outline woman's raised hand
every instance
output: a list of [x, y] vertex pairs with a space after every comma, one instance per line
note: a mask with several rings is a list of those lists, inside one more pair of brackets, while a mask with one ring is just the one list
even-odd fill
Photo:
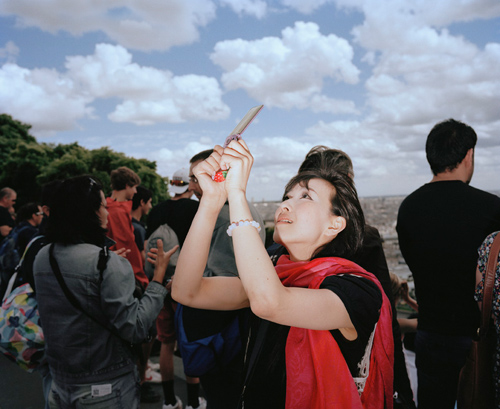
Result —
[[193, 169], [193, 173], [197, 179], [200, 187], [203, 193], [202, 196], [202, 200], [205, 204], [210, 202], [219, 207], [222, 207], [228, 197], [224, 188], [224, 183], [214, 182], [213, 177], [221, 168], [221, 158], [224, 150], [221, 146], [217, 145], [214, 148], [213, 153], [205, 160], [201, 162]]
[[254, 159], [250, 152], [248, 147], [243, 139], [233, 140], [224, 150], [220, 162], [220, 168], [223, 170], [228, 170], [224, 186], [227, 193], [229, 195], [233, 192], [241, 192], [245, 193], [250, 173]]

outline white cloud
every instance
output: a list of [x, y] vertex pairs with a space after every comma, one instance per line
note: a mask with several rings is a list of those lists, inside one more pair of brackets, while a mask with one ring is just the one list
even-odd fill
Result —
[[[353, 160], [356, 186], [360, 195], [369, 196], [404, 193], [428, 181], [430, 172], [426, 164], [424, 151], [425, 139], [430, 127], [425, 126], [425, 132], [419, 127], [410, 127], [410, 126], [390, 128], [392, 132], [388, 133], [386, 124], [370, 123], [366, 121], [336, 121], [328, 123], [321, 122], [305, 130], [313, 145], [319, 144], [345, 151]], [[413, 140], [418, 140], [418, 148], [402, 149], [409, 134]]]
[[149, 156], [151, 159], [156, 161], [158, 170], [159, 173], [168, 177], [171, 177], [175, 171], [183, 167], [189, 168], [189, 162], [192, 157], [202, 151], [213, 148], [214, 144], [212, 143], [206, 143], [202, 140], [192, 141], [186, 143], [181, 149], [162, 148], [153, 152]]
[[76, 121], [86, 116], [91, 116], [92, 110], [86, 104], [91, 100], [75, 92], [72, 81], [54, 70], [42, 69], [29, 70], [10, 63], [3, 65], [0, 70], [0, 111], [7, 113], [20, 120], [33, 126], [33, 134], [48, 134], [73, 128]]
[[5, 60], [5, 62], [10, 63], [15, 63], [19, 55], [19, 49], [15, 43], [11, 41], [9, 41], [5, 44], [5, 48], [0, 48], [0, 60]]
[[[67, 57], [65, 68], [58, 71], [44, 68], [31, 70], [16, 65], [22, 56], [27, 65], [40, 66], [41, 59], [31, 60], [31, 50], [20, 49], [11, 40], [0, 49], [0, 111], [32, 124], [35, 134], [74, 128], [82, 118], [93, 118], [93, 103], [101, 109], [99, 126], [115, 131], [108, 140], [115, 144], [111, 148], [157, 160], [160, 173], [168, 176], [187, 163], [192, 155], [219, 142], [217, 132], [194, 121], [228, 118], [229, 109], [223, 98], [236, 104], [247, 104], [243, 92], [266, 107], [292, 110], [292, 115], [274, 109], [276, 121], [288, 121], [283, 127], [266, 125], [259, 136], [248, 139], [256, 159], [249, 187], [249, 197], [280, 199], [285, 184], [296, 171], [308, 150], [317, 143], [345, 150], [354, 160], [356, 183], [362, 195], [404, 193], [431, 179], [424, 151], [426, 135], [435, 123], [451, 116], [471, 124], [480, 138], [476, 152], [477, 169], [472, 184], [480, 180], [500, 187], [495, 158], [499, 156], [500, 42], [493, 34], [491, 20], [485, 33], [491, 37], [484, 43], [484, 33], [471, 33], [482, 29], [482, 21], [500, 16], [499, 0], [45, 0], [43, 3], [26, 0], [0, 0], [0, 15], [15, 15], [18, 27], [37, 27], [57, 35], [61, 30], [76, 36], [56, 44], [61, 36], [54, 35], [54, 46], [81, 45], [76, 37], [92, 32], [121, 45], [99, 44], [92, 54]], [[167, 55], [177, 58], [171, 69], [165, 69], [165, 59], [160, 67], [138, 65], [129, 49], [156, 50], [194, 43], [203, 31], [204, 41], [191, 47], [180, 47]], [[225, 29], [227, 21], [216, 20], [216, 7], [231, 8], [236, 15], [242, 38], [224, 41], [235, 32]], [[211, 52], [212, 61], [222, 73], [221, 79], [226, 95], [214, 77], [190, 74], [193, 61], [200, 62], [195, 73], [214, 72], [214, 67], [204, 67], [199, 54]], [[125, 138], [112, 122], [136, 124], [187, 123], [188, 126], [130, 129], [133, 134]], [[316, 18], [319, 13], [331, 13], [331, 24], [297, 22], [297, 11]], [[257, 26], [268, 32], [285, 27], [280, 35], [258, 38]], [[151, 65], [166, 55], [154, 52], [140, 56]], [[338, 29], [351, 29], [351, 36], [340, 38]], [[365, 20], [357, 27], [351, 26], [362, 14]], [[218, 13], [236, 20], [234, 13]], [[362, 60], [362, 74], [354, 62]], [[102, 145], [102, 135], [93, 142]], [[95, 37], [85, 35], [85, 43]]]
[[142, 67], [132, 61], [132, 55], [122, 47], [105, 44], [97, 44], [94, 55], [68, 57], [66, 65], [70, 77], [94, 97], [105, 98], [116, 97], [124, 99], [108, 117], [112, 120], [118, 122], [131, 122], [141, 126], [161, 122], [179, 123], [191, 120], [217, 120], [226, 118], [229, 114], [229, 108], [221, 100], [222, 92], [216, 79], [204, 76], [194, 75], [174, 76], [170, 71], [147, 67]]
[[252, 15], [259, 19], [263, 18], [266, 14], [267, 10], [267, 2], [260, 0], [220, 0], [220, 3], [223, 5], [229, 6], [232, 10], [240, 16], [244, 14]]
[[331, 0], [281, 0], [281, 3], [284, 5], [294, 9], [304, 14], [309, 14], [313, 12], [325, 4], [334, 2]]
[[288, 137], [278, 136], [273, 138], [253, 139], [249, 139], [247, 143], [255, 159], [251, 177], [249, 181], [247, 197], [254, 200], [259, 201], [264, 197], [270, 200], [280, 200], [283, 194], [284, 188], [286, 184], [296, 173], [300, 164], [311, 147], [310, 143], [296, 140]]
[[375, 160], [392, 157], [398, 154], [399, 150], [395, 140], [396, 135], [387, 135], [380, 131], [377, 126], [366, 123], [354, 121], [336, 121], [329, 123], [321, 121], [314, 126], [307, 129], [306, 134], [315, 140], [322, 141], [321, 143], [333, 148], [341, 149], [350, 155], [369, 158]]
[[[406, 0], [402, 2], [399, 0], [386, 0], [382, 3], [375, 0], [314, 0], [315, 8], [329, 2], [335, 3], [339, 7], [349, 9], [354, 8], [364, 12], [367, 17], [379, 16], [381, 22], [384, 21], [399, 25], [400, 21], [404, 22], [410, 20], [417, 20], [429, 25], [434, 26], [443, 27], [455, 22], [466, 22], [481, 19], [490, 19], [500, 16], [500, 3], [496, 0], [442, 0], [436, 1]], [[283, 0], [283, 3], [299, 3], [301, 0]]]
[[[366, 18], [362, 26], [356, 27], [353, 31], [356, 42], [367, 50], [365, 60], [372, 65], [372, 74], [366, 82], [367, 100], [369, 115], [359, 122], [345, 122], [319, 123], [306, 131], [310, 138], [316, 141], [320, 138], [330, 136], [331, 142], [325, 145], [341, 148], [351, 155], [355, 165], [356, 181], [359, 191], [366, 195], [406, 193], [429, 181], [431, 176], [425, 156], [425, 141], [428, 133], [434, 124], [449, 117], [465, 121], [475, 128], [480, 139], [476, 153], [476, 162], [480, 170], [476, 171], [478, 187], [485, 189], [499, 188], [500, 179], [491, 166], [491, 152], [500, 149], [500, 140], [497, 136], [498, 110], [500, 103], [500, 79], [498, 75], [500, 63], [500, 43], [489, 43], [482, 49], [462, 36], [452, 35], [448, 29], [438, 29], [431, 27], [438, 19], [429, 15], [430, 8], [426, 8], [427, 13], [400, 13], [401, 9], [380, 7], [380, 3], [357, 2], [367, 4], [364, 8]], [[478, 2], [476, 16], [485, 15], [484, 10], [498, 7], [491, 2]], [[455, 13], [457, 21], [466, 19], [463, 11]], [[490, 147], [488, 153], [482, 146]]]
[[352, 62], [353, 50], [347, 41], [332, 34], [325, 36], [321, 34], [316, 23], [296, 22], [294, 27], [285, 28], [282, 32], [282, 38], [266, 37], [259, 40], [247, 41], [241, 39], [218, 42], [211, 56], [212, 61], [226, 71], [222, 76], [222, 81], [226, 89], [233, 90], [241, 88], [247, 91], [250, 96], [270, 107], [307, 109], [311, 103], [316, 111], [356, 113], [354, 104], [335, 100], [322, 95], [324, 80], [328, 78], [350, 84], [356, 84], [359, 80], [359, 70]]
[[175, 76], [169, 71], [148, 67], [142, 67], [132, 62], [132, 55], [126, 51], [123, 47], [106, 44], [97, 44], [94, 55], [84, 56], [68, 57], [66, 65], [70, 76], [76, 80], [95, 97], [105, 98], [116, 97], [124, 99], [109, 116], [112, 121], [121, 122], [131, 122], [141, 126], [160, 122], [180, 123], [190, 120], [217, 120], [226, 118], [229, 114], [229, 108], [221, 101], [222, 93], [216, 79], [197, 75]]
[[218, 120], [226, 118], [229, 114], [229, 107], [222, 102], [222, 92], [216, 79], [204, 76], [192, 75], [174, 76], [170, 71], [140, 66], [132, 61], [132, 56], [123, 47], [104, 44], [97, 44], [94, 55], [68, 57], [66, 63], [66, 72], [60, 73], [55, 70], [43, 69], [28, 70], [13, 64], [5, 64], [0, 71], [0, 88], [4, 90], [0, 96], [0, 110], [31, 124], [35, 133], [42, 131], [46, 132], [73, 129], [80, 118], [91, 116], [92, 110], [90, 104], [98, 98], [116, 98], [122, 100], [108, 117], [113, 121], [133, 123], [139, 125], [151, 124], [164, 122], [177, 123], [193, 120]]
[[103, 32], [111, 39], [129, 48], [143, 50], [165, 50], [173, 46], [191, 43], [199, 39], [199, 28], [204, 26], [215, 18], [215, 4], [209, 0], [152, 0], [132, 1], [122, 0], [104, 1], [94, 0], [90, 1], [82, 0], [69, 1], [63, 0], [48, 0], [41, 2], [34, 2], [30, 0], [5, 0], [0, 3], [0, 14], [7, 15], [15, 15], [19, 26], [35, 27], [54, 33], [63, 30], [75, 35], [99, 31]]
[[438, 31], [428, 27], [406, 24], [406, 30], [398, 32], [398, 41], [392, 42], [387, 40], [396, 36], [393, 26], [380, 23], [375, 27], [366, 25], [355, 30], [358, 41], [369, 49], [376, 49], [379, 55], [373, 68], [373, 75], [367, 80], [368, 102], [372, 109], [371, 120], [387, 123], [412, 124], [433, 121], [450, 117], [478, 123], [494, 120], [498, 117], [498, 106], [500, 106], [500, 78], [497, 73], [500, 62], [500, 43], [488, 43], [483, 50], [461, 37], [453, 36], [446, 30]]

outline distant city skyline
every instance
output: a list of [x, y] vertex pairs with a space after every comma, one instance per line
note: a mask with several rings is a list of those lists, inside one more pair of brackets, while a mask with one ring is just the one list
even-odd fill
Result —
[[469, 123], [477, 132], [476, 169], [471, 185], [489, 191], [500, 189], [500, 2], [496, 0], [390, 0], [382, 2], [375, 0], [168, 0], [93, 2], [2, 0], [0, 4], [0, 111], [33, 126], [31, 133], [42, 143], [78, 143], [89, 150], [107, 146], [126, 155], [156, 161], [160, 175], [170, 177], [176, 170], [189, 166], [190, 156], [220, 143], [251, 107], [264, 103], [264, 109], [243, 135], [256, 159], [247, 194], [250, 201], [279, 200], [286, 182], [293, 176], [310, 147], [321, 144], [344, 150], [353, 158], [356, 184], [360, 197], [408, 194], [432, 178], [424, 153], [426, 135], [435, 123], [451, 117]]

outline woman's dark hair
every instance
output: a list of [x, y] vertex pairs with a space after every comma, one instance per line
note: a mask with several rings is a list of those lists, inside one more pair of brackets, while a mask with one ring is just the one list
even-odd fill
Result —
[[37, 213], [40, 211], [38, 203], [31, 202], [24, 205], [17, 211], [16, 222], [19, 223], [23, 222], [32, 218], [32, 215]]
[[324, 180], [328, 182], [335, 188], [331, 198], [331, 210], [332, 214], [343, 217], [346, 221], [346, 227], [332, 241], [317, 249], [312, 258], [327, 257], [338, 257], [349, 258], [361, 248], [363, 242], [365, 221], [364, 216], [352, 178], [345, 173], [337, 172], [330, 167], [310, 169], [299, 173], [289, 181], [285, 188], [284, 199], [292, 188], [298, 184], [302, 185], [308, 188], [309, 181], [316, 178]]
[[100, 246], [104, 246], [106, 230], [101, 227], [101, 220], [97, 213], [100, 208], [102, 201], [101, 194], [102, 186], [99, 180], [92, 176], [85, 175], [71, 178], [64, 180], [54, 194], [51, 202], [50, 213], [47, 235], [49, 241], [65, 244], [91, 243]]
[[50, 208], [52, 199], [54, 195], [54, 194], [60, 186], [62, 182], [61, 180], [52, 180], [42, 186], [41, 199], [41, 205], [44, 206], [48, 206], [50, 210]]
[[453, 119], [449, 119], [435, 125], [428, 135], [426, 143], [426, 156], [429, 164], [434, 175], [448, 171], [454, 170], [463, 160], [469, 150], [474, 148], [477, 142], [477, 136], [473, 128], [466, 124]]
[[298, 173], [313, 169], [322, 169], [327, 168], [336, 170], [338, 172], [342, 172], [347, 174], [352, 178], [354, 178], [353, 164], [351, 159], [343, 150], [329, 148], [323, 145], [317, 145], [310, 150], [299, 168]]

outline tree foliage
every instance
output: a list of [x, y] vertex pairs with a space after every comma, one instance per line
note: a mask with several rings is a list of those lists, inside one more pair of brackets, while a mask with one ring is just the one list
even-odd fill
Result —
[[110, 172], [121, 166], [126, 166], [135, 171], [141, 179], [141, 184], [152, 191], [154, 203], [168, 199], [167, 180], [156, 173], [156, 162], [143, 159], [137, 159], [126, 156], [122, 153], [116, 152], [107, 147], [91, 150], [81, 147], [78, 143], [66, 144], [53, 144], [39, 143], [29, 132], [31, 125], [22, 123], [5, 114], [0, 114], [0, 158], [2, 165], [0, 171], [0, 188], [8, 186], [14, 189], [18, 195], [16, 208], [27, 202], [39, 201], [43, 184], [57, 179], [62, 180], [67, 178], [84, 174], [92, 175], [101, 181], [106, 195], [110, 194]]

